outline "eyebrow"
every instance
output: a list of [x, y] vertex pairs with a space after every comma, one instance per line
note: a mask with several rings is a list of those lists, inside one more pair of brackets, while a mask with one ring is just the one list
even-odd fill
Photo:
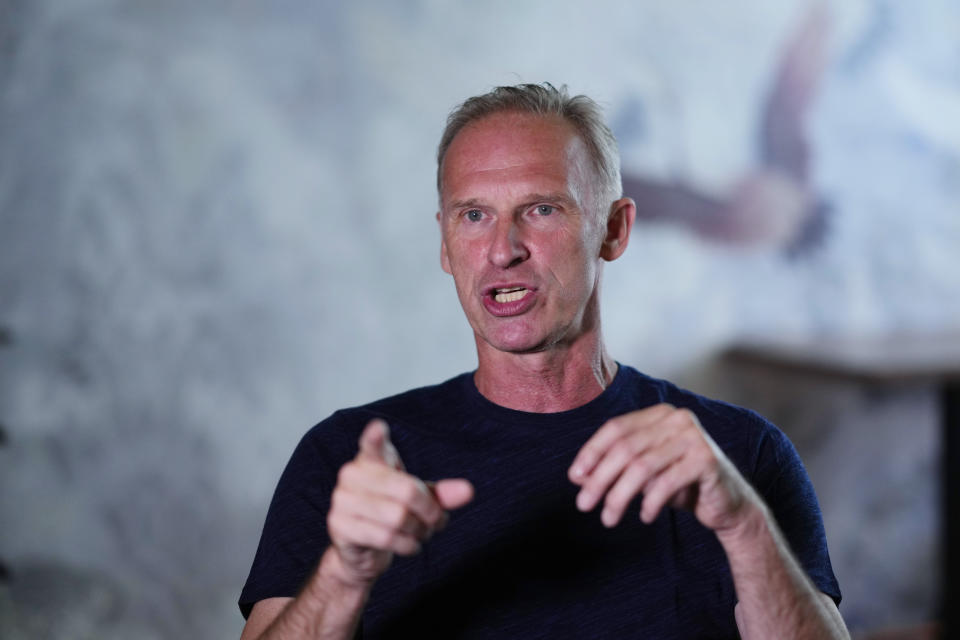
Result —
[[[571, 198], [567, 195], [561, 192], [555, 192], [546, 194], [534, 193], [524, 196], [523, 201], [519, 208], [524, 208], [538, 202], [555, 202], [562, 205], [567, 208], [574, 208], [579, 209], [579, 205]], [[474, 207], [481, 208], [485, 205], [482, 200], [474, 198], [455, 201], [449, 204], [449, 208], [454, 209], [469, 208]]]
[[481, 201], [472, 197], [471, 199], [455, 201], [449, 204], [449, 208], [455, 209], [475, 207], [481, 207], [483, 206]]
[[528, 195], [525, 199], [526, 204], [522, 206], [528, 206], [537, 202], [555, 202], [562, 205], [567, 208], [574, 208], [579, 209], [579, 205], [569, 196], [562, 192], [551, 192], [553, 193], [541, 194], [536, 193]]

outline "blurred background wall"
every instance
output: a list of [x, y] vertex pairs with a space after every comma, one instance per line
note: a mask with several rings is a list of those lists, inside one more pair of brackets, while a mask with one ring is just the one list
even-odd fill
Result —
[[[0, 636], [7, 638], [226, 638], [238, 636], [243, 623], [235, 603], [253, 555], [272, 489], [302, 432], [336, 409], [444, 379], [475, 366], [473, 343], [450, 280], [440, 271], [433, 155], [446, 115], [457, 102], [497, 85], [548, 80], [601, 101], [620, 140], [625, 173], [723, 200], [763, 162], [762, 124], [789, 45], [813, 8], [803, 0], [704, 2], [387, 2], [131, 0], [0, 0]], [[823, 205], [816, 232], [801, 247], [770, 237], [737, 239], [660, 219], [639, 224], [626, 256], [606, 269], [605, 332], [616, 359], [765, 410], [798, 442], [821, 498], [848, 621], [855, 630], [916, 623], [936, 616], [938, 411], [935, 392], [923, 384], [885, 391], [791, 379], [772, 385], [712, 364], [727, 345], [756, 338], [943, 334], [960, 330], [960, 8], [951, 0], [839, 0], [827, 4], [811, 43], [824, 57], [803, 123], [809, 154], [805, 186]]]

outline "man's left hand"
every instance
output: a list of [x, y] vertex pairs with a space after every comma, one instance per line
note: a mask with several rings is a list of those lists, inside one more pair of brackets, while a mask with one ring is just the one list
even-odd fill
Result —
[[640, 518], [650, 524], [666, 505], [687, 509], [705, 526], [718, 533], [736, 530], [761, 503], [759, 497], [702, 427], [691, 410], [676, 408], [668, 404], [661, 404], [616, 417], [606, 422], [579, 451], [567, 474], [573, 483], [581, 487], [575, 503], [581, 511], [590, 511], [605, 497], [601, 520], [607, 527], [615, 526], [634, 497], [643, 494]]

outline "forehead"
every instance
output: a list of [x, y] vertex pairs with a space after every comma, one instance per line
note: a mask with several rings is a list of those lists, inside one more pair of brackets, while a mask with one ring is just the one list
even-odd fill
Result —
[[580, 184], [587, 174], [588, 155], [584, 144], [572, 125], [559, 116], [548, 116], [526, 113], [507, 112], [494, 114], [468, 124], [455, 136], [445, 155], [442, 168], [444, 200], [455, 191], [480, 183], [494, 182], [503, 183], [527, 179], [560, 182], [568, 188], [581, 191]]

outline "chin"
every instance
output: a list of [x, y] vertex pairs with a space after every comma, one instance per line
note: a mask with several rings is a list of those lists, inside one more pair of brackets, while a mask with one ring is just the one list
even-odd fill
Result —
[[482, 340], [487, 344], [498, 351], [518, 354], [539, 352], [547, 349], [551, 343], [548, 336], [541, 334], [533, 334], [529, 332], [511, 331], [493, 331], [481, 336]]

